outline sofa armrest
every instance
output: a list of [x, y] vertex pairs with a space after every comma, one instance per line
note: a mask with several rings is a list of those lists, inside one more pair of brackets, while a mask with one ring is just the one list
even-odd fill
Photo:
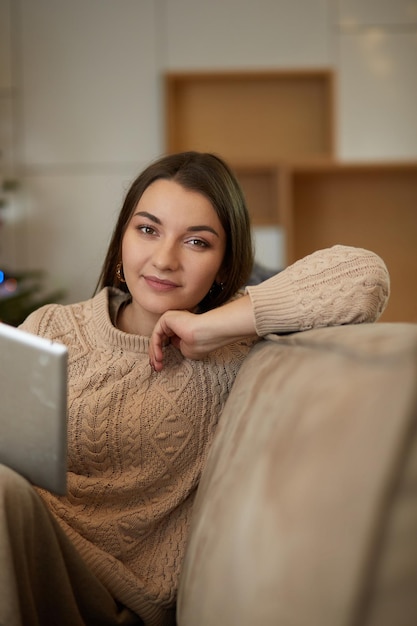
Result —
[[180, 582], [177, 617], [179, 626], [340, 626], [415, 626], [417, 613], [417, 396], [417, 324], [379, 324], [317, 329], [284, 337], [272, 337], [256, 345], [242, 367], [221, 419], [196, 498], [189, 543]]

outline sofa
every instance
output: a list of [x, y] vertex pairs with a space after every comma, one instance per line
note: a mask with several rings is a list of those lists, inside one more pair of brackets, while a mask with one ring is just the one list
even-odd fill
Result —
[[417, 626], [417, 323], [380, 323], [317, 329], [283, 336], [270, 336], [256, 344], [241, 369], [220, 421], [196, 497], [189, 542], [180, 581], [177, 611], [177, 626]]

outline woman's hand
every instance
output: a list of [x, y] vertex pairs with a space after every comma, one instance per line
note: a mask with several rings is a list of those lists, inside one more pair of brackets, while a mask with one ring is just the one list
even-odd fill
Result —
[[256, 336], [252, 306], [248, 295], [246, 295], [225, 305], [202, 314], [194, 314], [187, 311], [169, 311], [163, 314], [155, 326], [150, 340], [149, 357], [151, 367], [158, 372], [163, 369], [163, 346], [169, 342], [179, 349], [185, 358], [194, 359], [202, 359], [212, 351], [242, 338]]
[[179, 349], [186, 358], [197, 359], [204, 358], [208, 351], [203, 348], [203, 341], [200, 336], [202, 331], [200, 318], [203, 316], [191, 313], [187, 311], [176, 310], [167, 312], [161, 316], [154, 329], [151, 338], [149, 351], [150, 363], [155, 371], [161, 371], [163, 366], [163, 346], [170, 342], [174, 346]]

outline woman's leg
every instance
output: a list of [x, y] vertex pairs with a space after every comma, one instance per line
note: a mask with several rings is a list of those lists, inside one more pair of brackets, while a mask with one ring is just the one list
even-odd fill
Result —
[[81, 557], [35, 491], [26, 480], [5, 466], [0, 465], [0, 626], [82, 626], [91, 625], [108, 626], [142, 624], [141, 620], [127, 609], [118, 606], [107, 590], [85, 564]]

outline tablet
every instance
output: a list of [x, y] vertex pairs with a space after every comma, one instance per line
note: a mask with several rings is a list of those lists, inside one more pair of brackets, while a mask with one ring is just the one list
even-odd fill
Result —
[[59, 494], [66, 493], [67, 416], [67, 348], [63, 345], [0, 322], [0, 463], [8, 466], [22, 475], [34, 484]]

